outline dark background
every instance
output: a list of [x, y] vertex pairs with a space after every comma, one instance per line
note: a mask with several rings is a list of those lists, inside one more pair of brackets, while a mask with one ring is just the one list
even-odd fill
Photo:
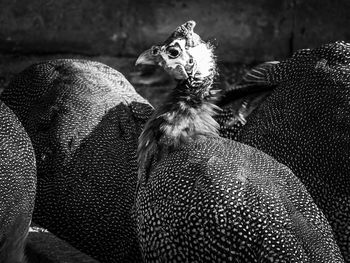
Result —
[[[311, 48], [326, 43], [338, 40], [350, 41], [350, 0], [231, 0], [203, 0], [199, 1], [189, 0], [172, 1], [140, 0], [129, 1], [121, 0], [0, 0], [0, 89], [6, 86], [12, 75], [35, 61], [52, 58], [69, 57], [85, 57], [103, 62], [121, 71], [133, 82], [137, 83], [140, 79], [133, 72], [133, 63], [138, 54], [152, 45], [163, 41], [177, 26], [190, 19], [197, 21], [196, 31], [204, 38], [215, 43], [219, 62], [225, 64], [252, 64], [262, 61], [286, 58], [299, 48]], [[229, 76], [230, 66], [222, 71]], [[232, 72], [237, 69], [231, 66]]]

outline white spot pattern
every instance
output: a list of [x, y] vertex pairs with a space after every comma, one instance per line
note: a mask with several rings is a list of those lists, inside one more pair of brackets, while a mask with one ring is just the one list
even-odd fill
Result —
[[40, 63], [32, 66], [18, 75], [1, 96], [17, 114], [30, 135], [36, 152], [38, 168], [38, 192], [34, 214], [34, 221], [70, 243], [77, 248], [103, 262], [124, 262], [141, 260], [134, 225], [131, 216], [131, 209], [134, 203], [137, 174], [136, 149], [138, 137], [145, 122], [153, 111], [152, 107], [138, 94], [122, 74], [105, 65], [95, 62], [80, 60], [54, 60]]
[[141, 180], [136, 204], [138, 231], [143, 254], [146, 262], [342, 262], [339, 249], [333, 239], [332, 232], [325, 217], [313, 202], [305, 188], [289, 169], [255, 148], [231, 140], [208, 138], [204, 138], [185, 145], [175, 151], [169, 153], [154, 165], [148, 181]]
[[252, 114], [238, 136], [238, 141], [251, 145], [271, 155], [278, 161], [288, 166], [304, 184], [316, 203], [323, 211], [329, 221], [346, 262], [350, 262], [350, 120], [350, 44], [343, 42], [336, 42], [311, 50], [301, 50], [295, 53], [293, 57], [276, 65], [268, 70], [262, 78], [264, 85], [278, 85], [276, 89], [254, 114]]
[[25, 239], [28, 232], [34, 206], [34, 202], [36, 186], [36, 171], [34, 151], [28, 135], [15, 115], [1, 100], [0, 102], [0, 197], [0, 262], [5, 263], [24, 262], [24, 255]]

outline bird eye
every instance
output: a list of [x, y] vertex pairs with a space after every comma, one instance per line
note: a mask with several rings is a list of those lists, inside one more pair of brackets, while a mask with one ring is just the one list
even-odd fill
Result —
[[167, 52], [169, 56], [169, 57], [173, 58], [177, 58], [180, 54], [180, 51], [175, 47], [169, 47], [168, 49], [167, 47]]

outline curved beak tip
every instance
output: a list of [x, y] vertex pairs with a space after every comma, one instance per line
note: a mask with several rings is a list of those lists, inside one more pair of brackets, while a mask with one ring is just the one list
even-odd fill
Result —
[[135, 66], [140, 65], [157, 65], [157, 63], [155, 58], [151, 53], [151, 49], [144, 51], [137, 59], [135, 63]]

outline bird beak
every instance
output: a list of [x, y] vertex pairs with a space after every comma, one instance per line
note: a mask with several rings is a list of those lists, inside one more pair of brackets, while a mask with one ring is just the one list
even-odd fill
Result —
[[158, 65], [158, 64], [160, 61], [159, 55], [153, 55], [152, 53], [152, 49], [147, 49], [149, 50], [144, 51], [138, 58], [135, 64], [135, 66], [140, 65]]

